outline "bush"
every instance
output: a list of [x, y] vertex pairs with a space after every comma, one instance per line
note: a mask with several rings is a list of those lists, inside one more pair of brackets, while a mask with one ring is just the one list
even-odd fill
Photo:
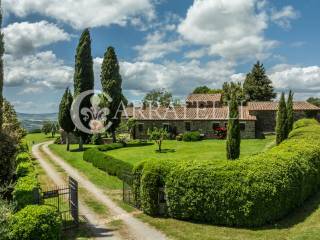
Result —
[[29, 153], [27, 152], [23, 152], [19, 153], [16, 157], [16, 164], [21, 164], [19, 163], [27, 162], [31, 161], [31, 157]]
[[176, 137], [177, 142], [178, 141], [182, 141], [183, 138], [183, 134], [178, 134]]
[[93, 134], [91, 138], [91, 144], [98, 145], [104, 144], [103, 143], [103, 139], [101, 135], [102, 134]]
[[56, 138], [54, 142], [54, 144], [62, 144], [62, 140], [60, 136], [56, 137]]
[[210, 161], [152, 161], [146, 163], [134, 172], [137, 178], [134, 182], [134, 189], [139, 189], [138, 197], [143, 211], [151, 215], [158, 215], [158, 187], [164, 184], [167, 198], [168, 216], [179, 219], [198, 221], [230, 226], [260, 226], [267, 223], [271, 223], [282, 218], [299, 206], [309, 197], [320, 188], [320, 124], [305, 124], [303, 119], [295, 124], [295, 128], [291, 133], [288, 140], [264, 153], [246, 157], [237, 161], [224, 161], [218, 164]]
[[15, 171], [15, 156], [17, 151], [17, 147], [15, 143], [14, 144], [14, 139], [8, 135], [4, 134], [5, 133], [0, 133], [0, 159], [1, 157], [0, 166], [0, 185], [3, 183], [9, 182], [11, 181]]
[[9, 236], [9, 240], [54, 240], [59, 239], [61, 228], [61, 219], [57, 211], [54, 207], [44, 206], [28, 206], [18, 212], [14, 214], [11, 220], [11, 230]]
[[108, 144], [100, 146], [97, 147], [99, 151], [108, 151], [124, 147], [124, 144], [122, 143], [110, 143], [112, 144]]
[[13, 213], [13, 207], [5, 201], [0, 198], [0, 233], [1, 239], [6, 239], [8, 238], [9, 228], [9, 220], [11, 216]]
[[313, 119], [302, 119], [300, 120], [295, 122], [293, 128], [293, 129], [297, 129], [303, 127], [305, 127], [318, 124], [317, 120]]
[[188, 142], [196, 141], [200, 141], [201, 139], [200, 132], [196, 131], [192, 131], [194, 132], [187, 132], [183, 134], [182, 140]]
[[108, 173], [109, 175], [116, 176], [120, 179], [126, 181], [126, 175], [131, 173], [132, 171], [133, 166], [130, 164], [121, 160], [109, 156], [102, 152], [100, 152], [98, 148], [93, 148], [86, 150], [83, 155], [83, 159], [88, 162], [90, 162], [96, 167]]
[[14, 188], [13, 194], [13, 198], [17, 205], [17, 209], [21, 209], [27, 205], [33, 204], [37, 203], [37, 194], [38, 188], [39, 186], [36, 177], [37, 176], [33, 173], [27, 175], [27, 176], [19, 178]]
[[32, 162], [28, 161], [30, 162], [22, 162], [18, 165], [16, 170], [16, 174], [18, 178], [27, 176], [30, 172], [31, 174], [35, 171]]

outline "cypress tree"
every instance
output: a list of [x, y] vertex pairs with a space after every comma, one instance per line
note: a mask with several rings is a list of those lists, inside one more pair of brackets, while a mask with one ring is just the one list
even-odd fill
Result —
[[[82, 34], [79, 41], [76, 52], [75, 61], [74, 84], [74, 99], [81, 93], [88, 90], [93, 90], [94, 86], [94, 81], [93, 62], [91, 52], [91, 41], [89, 29], [85, 29]], [[79, 141], [79, 150], [83, 150], [83, 141], [87, 140], [89, 136], [88, 134], [77, 130], [77, 132], [80, 138]], [[91, 106], [90, 99], [91, 96], [87, 96], [82, 102], [79, 109], [85, 108], [89, 108], [89, 110]], [[81, 117], [80, 118], [83, 125], [89, 128], [89, 123], [91, 119], [89, 118], [85, 120]]]
[[288, 98], [287, 103], [287, 128], [286, 139], [291, 131], [292, 131], [294, 122], [294, 118], [293, 103], [293, 93], [290, 89]]
[[61, 100], [59, 107], [59, 114], [58, 118], [60, 127], [66, 132], [66, 139], [67, 151], [71, 150], [70, 149], [70, 146], [69, 135], [74, 129], [75, 127], [72, 120], [70, 112], [71, 107], [73, 100], [72, 94], [71, 93], [68, 88], [67, 88]]
[[246, 101], [270, 101], [276, 97], [276, 93], [274, 93], [274, 89], [272, 85], [272, 82], [268, 77], [265, 72], [264, 66], [258, 61], [253, 67], [250, 73], [247, 74], [243, 85], [244, 91], [245, 96], [247, 97]]
[[276, 141], [277, 145], [279, 144], [286, 139], [288, 129], [287, 126], [287, 111], [284, 93], [282, 93], [281, 96], [279, 104], [277, 113], [276, 126]]
[[229, 106], [229, 116], [227, 130], [227, 139], [226, 143], [227, 151], [227, 159], [229, 159], [233, 160], [239, 158], [240, 154], [240, 141], [241, 143], [240, 131], [239, 116], [238, 105], [235, 93], [233, 93], [231, 97], [231, 100]]
[[4, 45], [2, 29], [2, 9], [1, 0], [0, 2], [0, 132], [2, 131], [3, 117], [2, 107], [3, 105], [3, 86], [4, 80], [3, 67], [3, 63]]
[[112, 102], [108, 105], [110, 113], [108, 116], [108, 121], [111, 121], [112, 123], [111, 127], [107, 131], [111, 133], [114, 142], [116, 141], [116, 137], [115, 132], [121, 121], [121, 111], [118, 110], [121, 109], [121, 102], [124, 98], [122, 92], [122, 79], [119, 70], [119, 65], [115, 51], [113, 47], [108, 47], [104, 55], [101, 72], [101, 82], [103, 91], [107, 94], [112, 98]]

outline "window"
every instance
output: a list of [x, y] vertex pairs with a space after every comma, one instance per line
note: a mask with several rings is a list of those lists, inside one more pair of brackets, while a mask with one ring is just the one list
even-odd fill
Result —
[[185, 130], [187, 131], [191, 131], [191, 122], [185, 122]]
[[212, 129], [216, 129], [220, 127], [220, 123], [216, 122], [215, 121], [212, 125]]
[[240, 123], [240, 129], [241, 131], [245, 131], [246, 125], [245, 123]]
[[165, 129], [168, 133], [169, 131], [170, 126], [169, 123], [163, 123], [163, 129]]
[[143, 132], [144, 128], [144, 127], [143, 123], [139, 123], [138, 126], [138, 130], [139, 132]]

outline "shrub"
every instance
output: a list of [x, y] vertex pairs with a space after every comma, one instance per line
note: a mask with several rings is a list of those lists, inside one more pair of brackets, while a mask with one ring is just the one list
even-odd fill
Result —
[[0, 159], [1, 157], [0, 166], [0, 185], [3, 183], [9, 182], [11, 181], [15, 171], [15, 157], [17, 150], [17, 148], [13, 138], [10, 136], [6, 134], [2, 133], [0, 133]]
[[54, 207], [47, 206], [41, 205], [43, 206], [28, 206], [18, 212], [14, 214], [11, 220], [11, 230], [9, 236], [9, 240], [22, 240], [20, 239], [29, 240], [52, 240], [59, 239], [61, 228], [61, 219], [58, 213]]
[[17, 205], [17, 208], [20, 209], [26, 206], [26, 205], [35, 204], [37, 200], [37, 197], [38, 183], [35, 175], [30, 174], [24, 177], [19, 178], [16, 185], [15, 185], [13, 193], [13, 198]]
[[60, 136], [56, 137], [56, 138], [54, 142], [54, 144], [62, 144], [62, 140]]
[[182, 141], [183, 138], [183, 134], [178, 134], [176, 137], [177, 142], [178, 141]]
[[96, 148], [100, 151], [108, 151], [124, 147], [123, 143], [110, 143], [112, 144], [101, 145], [103, 146], [99, 146]]
[[18, 165], [16, 170], [16, 174], [18, 178], [23, 177], [24, 177], [30, 173], [34, 172], [34, 167], [32, 163], [32, 162], [28, 161], [30, 162], [22, 162]]
[[302, 127], [306, 127], [312, 125], [316, 125], [318, 123], [316, 119], [302, 119], [300, 120], [295, 122], [293, 128], [293, 129], [297, 129]]
[[100, 152], [98, 148], [93, 148], [86, 150], [83, 155], [83, 159], [88, 162], [91, 162], [93, 165], [101, 170], [106, 171], [109, 175], [116, 176], [120, 179], [123, 180], [127, 180], [126, 177], [127, 174], [132, 172], [132, 165], [128, 163], [118, 159], [109, 156], [102, 152]]
[[0, 198], [0, 235], [2, 238], [0, 239], [6, 239], [8, 238], [9, 228], [9, 220], [11, 216], [13, 213], [13, 206], [9, 204], [5, 201]]
[[196, 131], [192, 131], [194, 132], [187, 132], [183, 134], [182, 140], [188, 142], [196, 141], [200, 141], [201, 139], [200, 132]]
[[91, 138], [91, 144], [98, 145], [99, 145], [103, 144], [103, 140], [101, 134], [93, 134]]
[[158, 187], [164, 184], [167, 198], [168, 215], [173, 218], [205, 222], [222, 225], [233, 226], [260, 226], [267, 223], [271, 223], [285, 216], [299, 206], [320, 187], [320, 124], [306, 124], [302, 127], [296, 127], [303, 125], [303, 120], [295, 124], [296, 128], [291, 133], [288, 140], [264, 153], [246, 157], [237, 161], [224, 161], [218, 164], [210, 161], [149, 161], [134, 172], [139, 179], [134, 180], [134, 189], [140, 189], [138, 196], [143, 211], [151, 215], [157, 215], [157, 196]]
[[31, 161], [31, 157], [29, 153], [27, 152], [23, 152], [19, 153], [16, 157], [16, 164], [19, 164], [23, 162], [27, 162]]

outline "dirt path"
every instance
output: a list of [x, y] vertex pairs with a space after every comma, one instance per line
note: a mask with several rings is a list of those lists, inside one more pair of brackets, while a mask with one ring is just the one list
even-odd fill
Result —
[[97, 200], [103, 204], [109, 209], [113, 219], [119, 219], [123, 221], [127, 228], [129, 233], [137, 240], [163, 240], [167, 237], [162, 233], [150, 226], [133, 217], [133, 216], [125, 211], [121, 208], [108, 197], [104, 192], [85, 177], [80, 174], [77, 170], [64, 161], [64, 160], [53, 153], [51, 151], [47, 146], [53, 142], [45, 142], [47, 143], [42, 143], [44, 152], [58, 165], [68, 173], [72, 177], [78, 181], [80, 185], [94, 196]]
[[[79, 204], [80, 214], [87, 220], [89, 228], [92, 233], [94, 239], [104, 240], [105, 239], [112, 240], [116, 240], [120, 239], [119, 234], [114, 231], [110, 228], [106, 227], [103, 220], [89, 209], [80, 199]], [[32, 152], [34, 156], [38, 161], [46, 173], [56, 185], [65, 185], [66, 182], [61, 175], [57, 172], [55, 168], [44, 159], [42, 154], [39, 148], [43, 145], [40, 143], [32, 147]]]

